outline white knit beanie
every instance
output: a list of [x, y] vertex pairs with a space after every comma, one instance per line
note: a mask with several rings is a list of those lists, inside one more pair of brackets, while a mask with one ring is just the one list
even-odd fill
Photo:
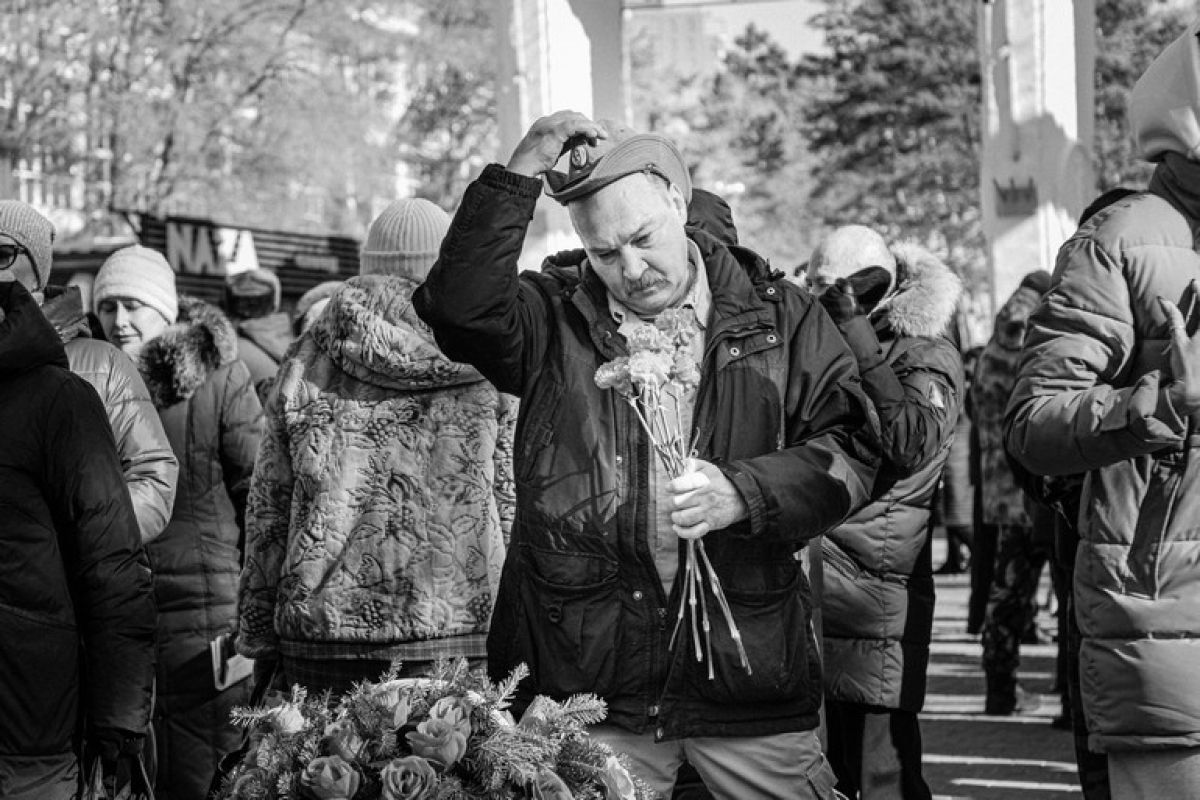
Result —
[[175, 274], [164, 257], [156, 251], [140, 245], [133, 245], [114, 252], [104, 263], [96, 275], [92, 295], [93, 311], [97, 310], [103, 300], [113, 297], [131, 298], [157, 310], [169, 323], [174, 324], [178, 316], [178, 301], [175, 282]]
[[28, 252], [36, 274], [39, 289], [43, 289], [48, 284], [52, 263], [52, 244], [55, 237], [55, 229], [52, 223], [28, 204], [15, 200], [1, 200], [0, 205], [0, 232], [12, 238]]
[[391, 275], [405, 278], [422, 283], [436, 259], [442, 241], [450, 227], [450, 218], [444, 211], [428, 200], [414, 198], [395, 201], [379, 215], [372, 224], [361, 254], [360, 275]]

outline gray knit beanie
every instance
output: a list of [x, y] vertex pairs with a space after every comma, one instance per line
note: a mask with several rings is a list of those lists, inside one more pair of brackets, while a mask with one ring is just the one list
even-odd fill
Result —
[[55, 236], [55, 226], [46, 218], [26, 203], [15, 200], [1, 200], [0, 205], [0, 232], [10, 237], [28, 252], [34, 268], [38, 283], [37, 290], [44, 289], [48, 282], [52, 266], [52, 246]]
[[428, 200], [415, 198], [395, 201], [372, 222], [361, 254], [360, 275], [392, 275], [423, 283], [436, 258], [442, 241], [450, 227], [450, 218], [443, 210]]

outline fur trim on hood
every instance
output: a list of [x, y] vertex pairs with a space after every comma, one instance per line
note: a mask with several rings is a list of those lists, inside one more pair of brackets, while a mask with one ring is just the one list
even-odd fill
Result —
[[962, 282], [947, 265], [925, 248], [914, 243], [900, 243], [889, 248], [897, 262], [897, 291], [881, 303], [892, 329], [900, 336], [935, 336], [945, 333], [952, 320], [963, 290]]
[[160, 336], [146, 344], [141, 355], [140, 369], [156, 408], [165, 408], [192, 397], [217, 369], [237, 360], [237, 338], [235, 328], [218, 308], [197, 298], [179, 296], [179, 319]]
[[417, 315], [412, 304], [412, 295], [416, 287], [414, 283], [395, 276], [370, 275], [351, 278], [332, 298], [328, 306], [309, 331], [316, 345], [329, 356], [340, 369], [360, 381], [385, 388], [408, 390], [426, 390], [481, 381], [484, 377], [471, 366], [451, 361], [440, 351], [430, 329]]

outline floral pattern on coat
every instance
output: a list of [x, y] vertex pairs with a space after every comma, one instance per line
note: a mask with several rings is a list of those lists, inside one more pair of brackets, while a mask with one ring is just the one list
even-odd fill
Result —
[[486, 632], [514, 511], [511, 448], [517, 401], [498, 392], [471, 367], [447, 360], [411, 308], [412, 285], [391, 276], [353, 278], [340, 290], [318, 322], [294, 346], [268, 399], [266, 437], [259, 456], [248, 512], [247, 562], [242, 574], [240, 650], [254, 657], [274, 656], [282, 641], [383, 645]]

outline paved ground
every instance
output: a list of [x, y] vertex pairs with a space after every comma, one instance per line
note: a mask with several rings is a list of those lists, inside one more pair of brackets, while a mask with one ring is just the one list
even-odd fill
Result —
[[[1052, 692], [1055, 644], [1022, 645], [1020, 679], [1025, 689], [1041, 696], [1042, 705], [1030, 713], [1011, 717], [983, 716], [984, 688], [978, 637], [966, 635], [967, 576], [938, 577], [935, 627], [926, 706], [922, 718], [926, 777], [937, 800], [990, 800], [1080, 798], [1070, 733], [1052, 728], [1049, 721], [1060, 712], [1058, 696]], [[1053, 622], [1045, 610], [1039, 612], [1039, 626], [1048, 634]], [[1044, 602], [1050, 587], [1045, 578], [1038, 599]], [[942, 563], [936, 553], [934, 563]]]

